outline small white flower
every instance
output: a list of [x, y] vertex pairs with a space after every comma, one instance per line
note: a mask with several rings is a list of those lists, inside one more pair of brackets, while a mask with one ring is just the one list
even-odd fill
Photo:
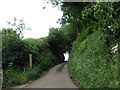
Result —
[[116, 53], [114, 52], [118, 51], [118, 44], [112, 47], [112, 53]]
[[116, 84], [117, 86], [119, 83], [119, 81], [117, 81]]
[[111, 28], [111, 26], [108, 26], [108, 28]]
[[110, 30], [113, 31], [113, 29]]

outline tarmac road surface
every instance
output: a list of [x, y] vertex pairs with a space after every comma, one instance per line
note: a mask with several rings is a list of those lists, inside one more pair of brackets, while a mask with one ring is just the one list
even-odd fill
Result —
[[69, 76], [67, 65], [66, 61], [65, 63], [64, 63], [57, 65], [49, 70], [47, 74], [42, 77], [41, 77], [38, 79], [32, 82], [32, 83], [25, 86], [22, 88], [77, 88], [77, 87], [72, 81]]

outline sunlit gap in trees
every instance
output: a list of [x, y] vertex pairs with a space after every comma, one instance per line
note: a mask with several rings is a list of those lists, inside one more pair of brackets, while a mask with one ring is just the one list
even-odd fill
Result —
[[64, 61], [68, 61], [69, 57], [69, 53], [67, 52], [65, 52], [64, 55], [65, 58]]

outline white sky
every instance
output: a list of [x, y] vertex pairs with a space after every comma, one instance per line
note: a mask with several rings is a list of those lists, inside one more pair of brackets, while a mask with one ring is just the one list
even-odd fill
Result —
[[[54, 27], [61, 27], [59, 26], [61, 25], [57, 24], [57, 20], [61, 17], [63, 13], [60, 11], [59, 11], [57, 7], [55, 8], [53, 8], [51, 4], [44, 4], [44, 0], [0, 0], [0, 29], [6, 27], [8, 27], [6, 21], [13, 21], [13, 18], [16, 17], [18, 19], [23, 19], [26, 25], [26, 27], [29, 27], [33, 30], [25, 31], [24, 34], [25, 38], [38, 38], [47, 36], [49, 31], [49, 28]], [[43, 7], [46, 6], [46, 7], [43, 11]]]

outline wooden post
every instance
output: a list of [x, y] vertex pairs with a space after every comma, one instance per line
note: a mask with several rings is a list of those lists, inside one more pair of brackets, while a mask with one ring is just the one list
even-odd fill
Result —
[[32, 67], [32, 54], [29, 54], [29, 65], [31, 69]]

